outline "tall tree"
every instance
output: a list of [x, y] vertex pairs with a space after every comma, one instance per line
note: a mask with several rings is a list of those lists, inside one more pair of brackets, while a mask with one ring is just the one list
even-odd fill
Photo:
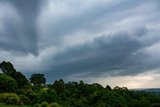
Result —
[[6, 75], [10, 76], [10, 77], [14, 78], [17, 83], [18, 87], [21, 88], [25, 86], [26, 85], [28, 85], [28, 81], [26, 77], [20, 72], [17, 72], [13, 65], [9, 62], [2, 61], [4, 62], [0, 63], [0, 68], [2, 72]]
[[44, 75], [45, 74], [32, 74], [30, 80], [31, 83], [35, 86], [41, 86], [45, 84], [46, 83], [46, 79]]
[[17, 88], [17, 84], [15, 80], [15, 79], [12, 78], [6, 75], [2, 74], [0, 74], [0, 93], [5, 92], [15, 92]]
[[25, 86], [29, 84], [29, 82], [25, 76], [20, 72], [16, 72], [14, 73], [13, 73], [11, 77], [15, 79], [19, 88], [23, 88]]
[[64, 91], [65, 87], [65, 83], [61, 78], [59, 81], [57, 80], [52, 84], [52, 88], [56, 91], [57, 91], [58, 94]]
[[9, 76], [13, 73], [11, 72], [16, 72], [16, 70], [15, 70], [13, 65], [9, 62], [2, 61], [4, 62], [0, 63], [0, 68], [3, 73], [9, 75]]

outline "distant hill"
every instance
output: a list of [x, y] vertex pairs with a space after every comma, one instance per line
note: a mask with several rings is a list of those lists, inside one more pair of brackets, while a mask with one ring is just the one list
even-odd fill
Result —
[[154, 93], [160, 95], [160, 88], [150, 88], [146, 89], [132, 89], [136, 91], [141, 91], [145, 92]]

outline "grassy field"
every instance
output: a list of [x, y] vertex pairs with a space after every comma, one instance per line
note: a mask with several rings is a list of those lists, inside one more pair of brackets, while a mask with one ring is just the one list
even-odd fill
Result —
[[0, 107], [31, 107], [33, 106], [21, 105], [10, 105], [0, 104]]

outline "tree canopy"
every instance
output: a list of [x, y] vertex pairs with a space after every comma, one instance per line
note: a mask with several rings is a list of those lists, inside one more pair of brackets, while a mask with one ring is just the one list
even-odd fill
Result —
[[41, 73], [37, 74], [32, 74], [30, 78], [30, 82], [33, 83], [34, 86], [41, 86], [45, 84], [46, 83], [46, 79], [44, 75], [45, 74], [39, 74]]
[[20, 72], [17, 72], [13, 65], [9, 62], [2, 61], [4, 62], [0, 63], [0, 69], [2, 70], [3, 74], [7, 75], [13, 78], [14, 78], [17, 83], [17, 86], [20, 88], [25, 87], [23, 86], [28, 85], [28, 81], [26, 77]]
[[45, 75], [40, 73], [36, 74], [32, 74], [30, 78], [30, 82], [29, 83], [27, 79], [21, 72], [17, 72], [13, 65], [9, 62], [7, 62], [3, 61], [0, 65], [0, 69], [4, 72], [0, 74], [0, 103], [9, 104], [19, 104], [34, 105], [37, 107], [41, 104], [41, 107], [47, 107], [49, 104], [49, 107], [55, 107], [53, 106], [61, 107], [59, 106], [66, 107], [91, 107], [89, 106], [96, 107], [160, 107], [160, 94], [155, 93], [151, 93], [140, 91], [136, 91], [127, 89], [127, 87], [122, 87], [116, 86], [112, 88], [108, 85], [105, 87], [97, 83], [95, 83], [89, 84], [82, 81], [82, 80], [78, 82], [76, 81], [71, 81], [66, 83], [63, 79], [57, 80], [51, 84], [49, 84], [45, 85], [46, 81]]
[[6, 75], [2, 74], [0, 74], [0, 93], [5, 92], [15, 92], [17, 88], [17, 84], [15, 80], [15, 79], [12, 78]]
[[16, 70], [15, 70], [13, 65], [9, 62], [2, 61], [4, 62], [0, 63], [0, 68], [4, 74], [11, 75], [13, 73], [11, 72], [16, 72]]

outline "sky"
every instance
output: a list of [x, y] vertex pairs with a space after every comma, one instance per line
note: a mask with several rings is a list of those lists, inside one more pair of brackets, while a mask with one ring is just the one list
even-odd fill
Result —
[[52, 83], [57, 79], [63, 79], [66, 81], [76, 81], [83, 80], [88, 83], [92, 83], [97, 82], [105, 87], [107, 84], [113, 87], [118, 86], [122, 87], [124, 86], [130, 88], [156, 88], [160, 87], [160, 12], [160, 0], [0, 0], [0, 61], [10, 61], [18, 71], [20, 71], [28, 77], [34, 73], [44, 73], [48, 83]]

